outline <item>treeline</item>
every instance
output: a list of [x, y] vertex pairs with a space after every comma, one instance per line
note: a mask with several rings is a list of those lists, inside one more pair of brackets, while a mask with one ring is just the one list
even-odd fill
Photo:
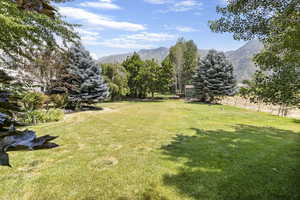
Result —
[[180, 38], [175, 45], [170, 48], [168, 56], [160, 64], [153, 59], [143, 61], [137, 53], [135, 53], [120, 64], [101, 64], [102, 73], [109, 87], [111, 98], [112, 100], [121, 99], [125, 97], [138, 98], [146, 98], [149, 93], [153, 99], [155, 93], [167, 93], [175, 95], [184, 96], [186, 85], [194, 84], [195, 88], [193, 96], [199, 100], [207, 102], [213, 102], [219, 97], [229, 95], [233, 95], [235, 91], [235, 80], [233, 74], [233, 67], [226, 59], [223, 53], [211, 50], [203, 60], [200, 60], [196, 44], [191, 40], [187, 41], [182, 38]]
[[192, 40], [186, 41], [182, 38], [180, 38], [175, 45], [170, 48], [169, 55], [160, 63], [153, 59], [143, 61], [137, 53], [134, 54], [126, 59], [123, 63], [117, 64], [101, 64], [101, 68], [103, 68], [103, 74], [110, 88], [111, 95], [112, 99], [121, 99], [122, 97], [141, 98], [146, 98], [149, 93], [153, 99], [155, 93], [166, 93], [183, 95], [184, 91], [184, 86], [192, 83], [192, 77], [195, 71], [199, 59], [197, 46]]
[[170, 88], [172, 87], [173, 69], [173, 64], [166, 59], [160, 64], [153, 60], [155, 59], [143, 61], [137, 53], [135, 53], [130, 57], [129, 57], [121, 64], [101, 64], [102, 72], [107, 83], [110, 89], [110, 93], [112, 100], [120, 99], [124, 97], [139, 98], [146, 98], [149, 93], [153, 99], [155, 92], [163, 93], [170, 92]]

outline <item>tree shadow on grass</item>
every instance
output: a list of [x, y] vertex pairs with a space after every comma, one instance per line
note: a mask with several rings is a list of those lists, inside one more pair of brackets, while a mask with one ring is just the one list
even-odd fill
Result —
[[266, 127], [259, 127], [244, 125], [238, 125], [233, 132], [223, 130], [205, 131], [195, 128], [191, 128], [196, 131], [196, 136], [189, 136], [177, 135], [170, 144], [162, 147], [163, 151], [167, 158], [178, 163], [182, 163], [178, 174], [166, 174], [163, 179], [165, 185], [174, 187], [181, 193], [193, 199], [218, 200], [292, 200], [300, 199], [300, 141], [300, 133], [272, 128]]
[[295, 124], [296, 123], [299, 123], [300, 125], [300, 119], [294, 119]]

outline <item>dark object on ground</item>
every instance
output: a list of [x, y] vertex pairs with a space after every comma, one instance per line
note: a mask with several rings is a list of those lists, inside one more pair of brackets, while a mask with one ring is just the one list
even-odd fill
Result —
[[83, 106], [82, 106], [78, 109], [77, 110], [67, 109], [64, 110], [65, 114], [70, 114], [78, 112], [93, 111], [98, 111], [103, 110], [103, 108], [95, 106], [85, 105]]
[[[46, 136], [38, 137], [36, 136], [35, 132], [29, 130], [21, 131], [17, 131], [14, 125], [14, 122], [11, 121], [8, 116], [2, 113], [0, 113], [0, 128], [1, 126], [0, 133], [0, 165], [4, 166], [8, 166], [11, 167], [10, 163], [9, 162], [9, 157], [7, 151], [31, 150], [43, 149], [54, 148], [58, 146], [57, 144], [50, 142], [51, 141], [57, 138], [56, 136], [44, 135]], [[4, 122], [7, 122], [5, 121], [9, 121], [11, 124], [9, 128], [8, 129], [4, 128]]]

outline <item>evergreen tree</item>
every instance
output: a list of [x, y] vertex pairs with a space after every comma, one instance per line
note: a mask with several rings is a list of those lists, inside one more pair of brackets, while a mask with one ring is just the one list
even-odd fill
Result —
[[200, 62], [192, 81], [195, 87], [195, 96], [202, 101], [209, 102], [213, 102], [216, 97], [220, 97], [224, 96], [233, 95], [235, 88], [235, 79], [233, 75], [233, 66], [226, 59], [224, 53], [215, 51], [216, 50], [210, 50], [207, 56], [202, 60]]
[[102, 100], [108, 96], [108, 89], [101, 75], [101, 70], [91, 57], [88, 51], [85, 50], [82, 45], [78, 45], [70, 48], [69, 57], [69, 62], [66, 68], [66, 72], [65, 73], [58, 82], [58, 83], [54, 88], [51, 93], [67, 93], [69, 100], [73, 105], [77, 105], [83, 103], [90, 103], [97, 102], [100, 100]]

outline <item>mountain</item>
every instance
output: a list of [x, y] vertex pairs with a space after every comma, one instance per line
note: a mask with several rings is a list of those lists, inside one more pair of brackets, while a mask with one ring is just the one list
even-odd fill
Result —
[[[154, 59], [158, 61], [158, 62], [162, 62], [164, 58], [168, 55], [169, 51], [169, 49], [164, 47], [159, 47], [161, 48], [151, 49], [143, 49], [137, 52], [140, 55], [141, 59], [145, 60], [150, 59]], [[130, 53], [121, 54], [108, 56], [103, 57], [98, 60], [99, 63], [120, 63], [124, 61], [127, 57], [132, 55], [134, 53], [132, 52]]]
[[[252, 60], [253, 56], [258, 53], [263, 49], [263, 44], [257, 40], [253, 40], [248, 42], [243, 46], [236, 50], [224, 52], [229, 61], [233, 64], [234, 68], [234, 72], [239, 82], [243, 80], [251, 78], [251, 77], [257, 69], [255, 65]], [[168, 55], [170, 49], [163, 47], [153, 49], [144, 49], [137, 52], [143, 60], [150, 59], [154, 59], [158, 61], [158, 62], [162, 62], [164, 58]], [[98, 61], [100, 63], [120, 63], [124, 61], [127, 57], [132, 55], [134, 53], [127, 53], [125, 54], [113, 55], [100, 58]], [[205, 49], [199, 49], [199, 53], [200, 57], [206, 56], [209, 50]]]
[[263, 44], [257, 40], [248, 41], [245, 45], [238, 49], [234, 51], [229, 51], [225, 53], [225, 54], [229, 61], [233, 64], [234, 68], [234, 72], [239, 82], [246, 79], [250, 79], [255, 72], [257, 68], [252, 60], [254, 55], [260, 52], [263, 48]]

